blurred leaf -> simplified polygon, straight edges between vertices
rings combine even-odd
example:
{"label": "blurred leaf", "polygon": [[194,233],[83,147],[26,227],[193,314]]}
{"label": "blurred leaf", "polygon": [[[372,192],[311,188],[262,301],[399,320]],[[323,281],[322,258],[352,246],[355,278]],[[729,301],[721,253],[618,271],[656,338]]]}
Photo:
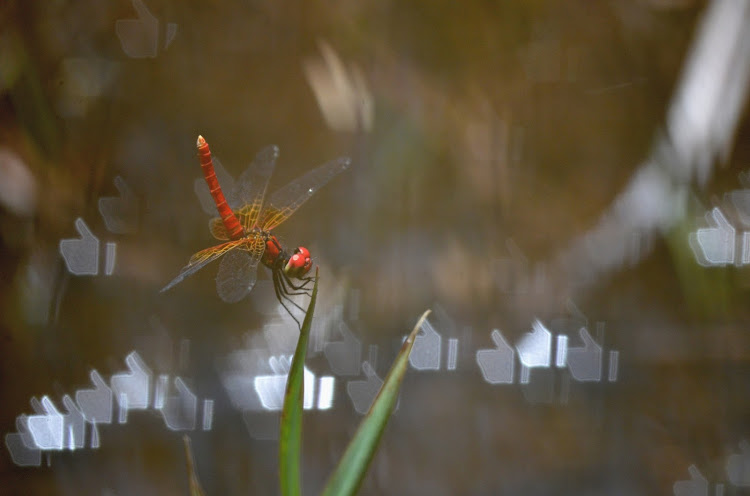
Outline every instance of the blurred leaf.
{"label": "blurred leaf", "polygon": [[666,243],[670,251],[670,260],[679,279],[684,298],[689,303],[683,307],[690,318],[707,319],[725,318],[732,313],[732,296],[731,269],[727,267],[713,267],[708,270],[696,261],[695,255],[686,240],[695,232],[698,227],[694,221],[689,220],[700,216],[705,211],[705,207],[697,201],[690,205],[689,213],[672,226],[665,236]]}
{"label": "blurred leaf", "polygon": [[185,434],[183,437],[185,447],[186,455],[188,477],[189,479],[190,496],[206,496],[201,487],[196,473],[194,469],[194,463],[191,446],[190,438]]}
{"label": "blurred leaf", "polygon": [[389,419],[398,397],[399,388],[408,366],[408,358],[416,336],[431,310],[427,310],[420,318],[412,331],[405,341],[393,365],[369,411],[362,421],[355,435],[349,444],[339,464],[330,478],[323,493],[325,495],[348,495],[353,494],[359,489]]}
{"label": "blurred leaf", "polygon": [[300,495],[300,464],[301,430],[303,403],[304,365],[308,341],[318,289],[318,271],[316,267],[315,282],[308,310],[300,330],[300,334],[287,380],[285,396],[281,419],[280,432],[279,459],[280,485],[282,495]]}
{"label": "blurred leaf", "polygon": [[[13,106],[15,114],[22,128],[32,136],[40,151],[48,157],[56,157],[61,148],[60,130],[57,119],[40,74],[40,69],[36,66],[40,63],[35,60],[29,49],[29,44],[26,40],[24,34],[14,31],[9,34],[5,33],[2,43],[11,47],[3,49],[6,53],[10,49],[15,67],[11,68],[12,74],[3,74],[0,78],[5,79],[2,83],[3,91],[7,91]],[[10,55],[3,53],[4,63]]]}

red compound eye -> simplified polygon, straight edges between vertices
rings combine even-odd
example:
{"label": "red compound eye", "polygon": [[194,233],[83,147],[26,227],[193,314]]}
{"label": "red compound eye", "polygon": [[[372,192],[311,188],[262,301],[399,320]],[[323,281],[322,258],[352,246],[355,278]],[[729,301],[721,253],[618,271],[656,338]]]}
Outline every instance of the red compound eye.
{"label": "red compound eye", "polygon": [[285,274],[290,277],[298,278],[302,278],[308,273],[312,266],[312,260],[309,251],[303,247],[298,247],[290,258],[284,269]]}

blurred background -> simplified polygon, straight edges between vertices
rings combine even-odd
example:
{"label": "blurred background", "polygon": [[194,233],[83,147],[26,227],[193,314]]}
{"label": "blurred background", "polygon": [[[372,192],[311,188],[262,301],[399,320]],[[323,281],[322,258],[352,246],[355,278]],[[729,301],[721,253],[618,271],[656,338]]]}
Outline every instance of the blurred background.
{"label": "blurred background", "polygon": [[182,434],[191,436],[199,479],[208,494],[277,494],[278,410],[298,327],[275,299],[269,271],[261,267],[252,293],[238,304],[223,303],[215,291],[216,262],[164,293],[159,293],[197,251],[215,244],[193,184],[201,176],[194,141],[202,133],[230,176],[237,178],[263,146],[276,143],[281,151],[269,192],[336,157],[351,156],[352,164],[274,231],[287,247],[308,246],[320,268],[320,291],[307,367],[302,473],[305,493],[319,493],[380,385],[405,335],[427,307],[434,311],[415,345],[399,404],[362,488],[362,494],[732,495],[750,493],[750,271],[750,126],[746,106],[750,61],[750,2],[663,0],[588,2],[322,2],[118,0],[10,1],[0,5],[0,427],[0,494],[188,494]]}

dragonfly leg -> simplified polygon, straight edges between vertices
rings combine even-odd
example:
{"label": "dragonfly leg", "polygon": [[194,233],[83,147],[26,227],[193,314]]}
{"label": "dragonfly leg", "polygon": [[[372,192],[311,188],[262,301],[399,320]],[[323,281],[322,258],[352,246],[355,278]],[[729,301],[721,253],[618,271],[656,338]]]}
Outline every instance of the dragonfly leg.
{"label": "dragonfly leg", "polygon": [[297,324],[299,328],[301,328],[301,324],[284,302],[286,300],[304,313],[304,309],[291,299],[277,270],[273,270],[272,273],[275,293],[278,301]]}
{"label": "dragonfly leg", "polygon": [[[287,276],[282,270],[281,275],[281,282],[283,283],[286,293],[292,295],[305,295],[311,298],[311,291],[306,287],[314,278],[303,278],[303,283],[299,285],[294,284],[294,283],[289,276]],[[286,284],[294,290],[299,292],[292,292],[287,289]]]}
{"label": "dragonfly leg", "polygon": [[[278,287],[274,283],[274,288],[277,299],[282,306],[283,306],[286,311],[292,318],[296,323],[301,330],[301,325],[299,321],[294,315],[284,302],[280,291]],[[274,277],[274,281],[275,283],[275,279]]]}
{"label": "dragonfly leg", "polygon": [[306,310],[288,297],[293,296],[297,296],[302,295],[306,296],[311,297],[310,292],[298,292],[290,291],[286,284],[285,279],[282,272],[279,273],[278,278],[279,287],[281,295],[303,312]]}

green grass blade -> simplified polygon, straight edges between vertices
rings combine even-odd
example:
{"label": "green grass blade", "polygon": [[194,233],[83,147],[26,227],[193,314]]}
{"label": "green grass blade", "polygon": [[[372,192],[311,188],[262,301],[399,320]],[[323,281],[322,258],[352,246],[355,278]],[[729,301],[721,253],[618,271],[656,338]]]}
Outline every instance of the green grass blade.
{"label": "green grass blade", "polygon": [[327,496],[349,495],[353,494],[359,489],[371,461],[378,446],[380,439],[397,400],[400,386],[408,366],[408,358],[416,336],[424,321],[430,312],[428,309],[420,318],[413,330],[405,341],[393,365],[369,411],[362,421],[358,429],[334,472],[329,479],[323,494]]}
{"label": "green grass blade", "polygon": [[185,434],[183,437],[186,455],[186,459],[189,485],[190,496],[206,496],[201,487],[196,473],[194,467],[194,461],[192,453],[190,438]]}
{"label": "green grass blade", "polygon": [[306,315],[300,330],[300,334],[287,380],[286,389],[280,427],[279,468],[281,494],[285,496],[298,496],[300,492],[300,467],[301,431],[303,404],[304,366],[308,340],[316,301],[318,285],[318,271],[316,267],[315,281],[311,298]]}

